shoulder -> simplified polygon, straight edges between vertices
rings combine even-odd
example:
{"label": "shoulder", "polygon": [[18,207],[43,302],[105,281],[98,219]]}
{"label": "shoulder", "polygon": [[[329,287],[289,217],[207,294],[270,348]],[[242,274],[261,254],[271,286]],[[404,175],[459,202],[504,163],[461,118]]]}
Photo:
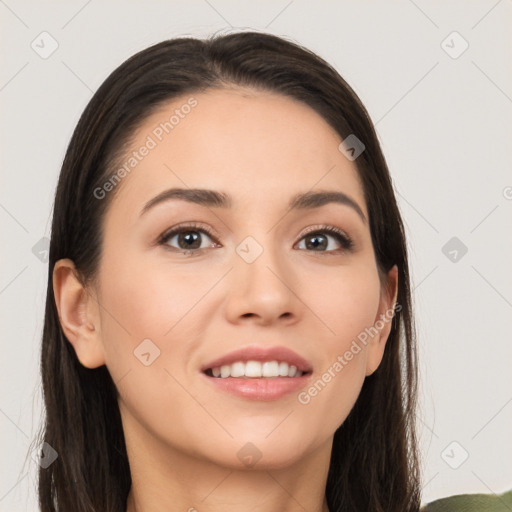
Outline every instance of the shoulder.
{"label": "shoulder", "polygon": [[502,494],[467,494],[451,496],[437,500],[423,506],[419,512],[510,512],[512,509],[512,489]]}

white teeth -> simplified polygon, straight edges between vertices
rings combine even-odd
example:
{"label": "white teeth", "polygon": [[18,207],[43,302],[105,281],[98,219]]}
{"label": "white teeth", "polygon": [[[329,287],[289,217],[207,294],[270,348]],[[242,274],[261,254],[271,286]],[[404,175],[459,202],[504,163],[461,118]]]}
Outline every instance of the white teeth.
{"label": "white teeth", "polygon": [[213,376],[222,378],[233,377],[237,378],[242,377],[254,378],[269,377],[299,377],[304,373],[296,369],[298,368],[293,365],[289,365],[285,362],[272,361],[262,362],[252,360],[245,362],[236,362],[230,365],[224,365],[217,367],[211,369]]}
{"label": "white teeth", "polygon": [[230,376],[233,377],[243,377],[245,373],[245,364],[241,362],[238,362],[231,365]]}
{"label": "white teeth", "polygon": [[253,377],[257,378],[262,376],[262,365],[260,362],[254,361],[248,361],[245,365],[245,372],[244,372],[246,377]]}
{"label": "white teeth", "polygon": [[272,377],[278,375],[279,365],[276,361],[270,361],[272,362],[267,362],[263,363],[262,368],[262,376],[265,377]]}
{"label": "white teeth", "polygon": [[287,363],[285,362],[281,362],[279,365],[279,375],[282,376],[288,376],[289,371],[289,367]]}

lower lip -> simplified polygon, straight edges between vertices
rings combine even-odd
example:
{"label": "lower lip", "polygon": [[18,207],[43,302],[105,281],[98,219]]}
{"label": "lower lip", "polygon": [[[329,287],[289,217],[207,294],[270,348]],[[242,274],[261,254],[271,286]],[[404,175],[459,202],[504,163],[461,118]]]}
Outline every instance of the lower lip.
{"label": "lower lip", "polygon": [[219,378],[211,377],[203,373],[208,380],[219,389],[240,397],[260,401],[270,401],[277,400],[304,387],[311,374],[306,374],[299,377],[252,378],[234,378],[230,377],[224,378]]}

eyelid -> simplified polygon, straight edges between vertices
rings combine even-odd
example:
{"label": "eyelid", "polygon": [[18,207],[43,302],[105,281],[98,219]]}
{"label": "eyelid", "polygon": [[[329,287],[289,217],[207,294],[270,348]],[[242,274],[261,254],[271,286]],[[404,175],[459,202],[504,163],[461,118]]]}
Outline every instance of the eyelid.
{"label": "eyelid", "polygon": [[324,231],[330,232],[334,232],[347,238],[350,239],[350,236],[342,229],[332,225],[322,224],[318,225],[310,226],[306,228],[300,233],[299,237],[302,238],[307,235],[312,233]]}

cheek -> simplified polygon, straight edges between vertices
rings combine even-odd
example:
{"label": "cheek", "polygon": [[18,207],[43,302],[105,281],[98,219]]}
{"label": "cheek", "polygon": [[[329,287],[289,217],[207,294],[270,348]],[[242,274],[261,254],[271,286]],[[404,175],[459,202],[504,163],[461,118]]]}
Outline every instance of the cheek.
{"label": "cheek", "polygon": [[333,350],[340,350],[362,331],[373,325],[378,311],[380,298],[380,283],[376,267],[370,262],[361,261],[356,264],[336,268],[316,269],[314,280],[304,280],[301,293],[307,300],[305,301],[318,319],[319,325],[318,334],[326,345]]}
{"label": "cheek", "polygon": [[[189,319],[199,320],[194,314],[193,306],[207,291],[211,285],[190,269],[179,271],[167,265],[150,265],[127,258],[117,261],[115,257],[104,261],[101,271],[102,287],[102,318],[101,333],[105,352],[106,364],[118,391],[120,408],[125,411],[123,419],[130,422],[130,428],[125,432],[136,432],[140,425],[158,437],[172,439],[184,446],[188,445],[187,432],[196,429],[211,429],[203,408],[187,391],[191,386],[186,380],[186,363],[197,344],[193,341],[198,338],[198,324]],[[175,421],[177,416],[182,418],[180,422]]]}
{"label": "cheek", "polygon": [[[176,367],[188,360],[197,334],[188,319],[193,313],[192,307],[207,291],[210,285],[206,280],[192,277],[192,267],[178,273],[175,268],[168,265],[149,264],[140,256],[105,251],[108,256],[104,258],[100,271],[101,293],[100,297],[101,323],[101,334],[105,353],[106,365],[116,384],[122,378],[130,396],[136,397],[145,393],[149,395],[168,386],[170,377],[165,369],[173,373]],[[178,335],[180,340],[188,339],[189,343],[171,343]]]}
{"label": "cheek", "polygon": [[101,294],[103,319],[102,330],[106,343],[115,345],[116,350],[125,347],[135,348],[142,340],[148,338],[161,345],[176,332],[183,329],[187,322],[182,323],[193,307],[207,292],[211,285],[204,275],[198,275],[196,267],[184,265],[180,268],[160,262],[148,264],[142,255],[138,258],[125,256],[117,260],[114,255],[103,262],[101,273],[102,290]]}
{"label": "cheek", "polygon": [[358,268],[354,266],[343,268],[324,276],[317,272],[316,286],[311,286],[307,293],[310,300],[308,304],[321,321],[315,341],[321,361],[315,380],[298,397],[298,402],[308,412],[306,421],[317,422],[321,418],[324,430],[332,432],[345,420],[357,399],[366,375],[366,367],[368,334],[374,324],[379,307],[380,285],[377,270],[368,265]]}

